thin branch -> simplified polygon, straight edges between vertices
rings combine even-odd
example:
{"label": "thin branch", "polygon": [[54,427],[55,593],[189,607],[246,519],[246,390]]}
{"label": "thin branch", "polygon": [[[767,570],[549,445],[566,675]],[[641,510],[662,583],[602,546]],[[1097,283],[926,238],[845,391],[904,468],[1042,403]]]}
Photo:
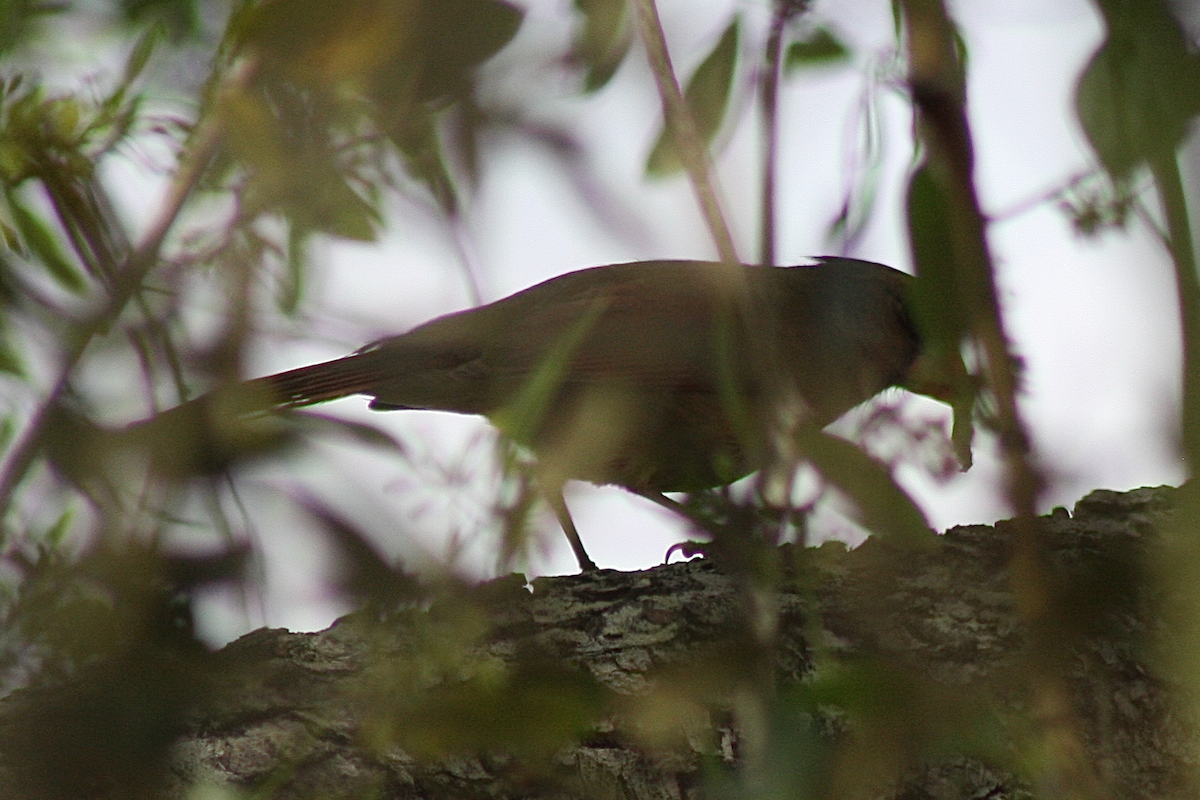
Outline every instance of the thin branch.
{"label": "thin branch", "polygon": [[766,63],[761,79],[760,90],[763,161],[762,172],[760,234],[760,263],[764,266],[774,266],[776,258],[776,184],[778,153],[778,114],[780,63],[782,54],[783,29],[789,17],[789,4],[785,2],[776,2],[766,47]]}
{"label": "thin branch", "polygon": [[1165,242],[1175,267],[1178,303],[1182,327],[1183,365],[1182,442],[1192,475],[1200,464],[1200,291],[1186,199],[1176,155],[1172,153],[1154,160],[1151,166],[1167,226]]}
{"label": "thin branch", "polygon": [[728,265],[735,265],[740,263],[729,227],[720,205],[706,150],[683,96],[671,61],[655,0],[635,0],[639,30],[659,92],[667,127],[674,139],[681,159],[687,172],[699,205],[722,262]]}

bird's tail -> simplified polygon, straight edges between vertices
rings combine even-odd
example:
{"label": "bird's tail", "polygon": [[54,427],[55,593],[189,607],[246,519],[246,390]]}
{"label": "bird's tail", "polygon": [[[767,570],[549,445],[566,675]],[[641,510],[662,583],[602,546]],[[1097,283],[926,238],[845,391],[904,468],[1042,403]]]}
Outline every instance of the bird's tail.
{"label": "bird's tail", "polygon": [[379,384],[379,360],[377,351],[367,351],[331,361],[295,369],[273,375],[247,381],[240,385],[247,394],[265,399],[273,409],[295,408],[315,404],[356,394],[368,393]]}

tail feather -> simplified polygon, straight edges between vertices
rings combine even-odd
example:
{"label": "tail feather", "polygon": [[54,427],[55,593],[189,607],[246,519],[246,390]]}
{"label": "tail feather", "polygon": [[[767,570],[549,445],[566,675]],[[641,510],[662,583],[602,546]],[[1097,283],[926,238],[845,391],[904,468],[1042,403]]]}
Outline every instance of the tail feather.
{"label": "tail feather", "polygon": [[377,360],[372,352],[366,352],[323,363],[295,369],[246,382],[245,388],[259,391],[272,399],[278,408],[295,408],[319,403],[356,394],[370,394],[380,381]]}

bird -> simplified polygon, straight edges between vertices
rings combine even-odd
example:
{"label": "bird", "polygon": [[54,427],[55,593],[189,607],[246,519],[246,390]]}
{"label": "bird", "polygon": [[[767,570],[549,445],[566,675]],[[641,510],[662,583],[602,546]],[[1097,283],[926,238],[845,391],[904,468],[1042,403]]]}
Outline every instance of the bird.
{"label": "bird", "polygon": [[900,385],[944,400],[945,387],[923,373],[922,337],[912,311],[913,276],[879,263],[827,255],[805,265],[777,267],[698,261],[641,261],[588,268],[563,274],[491,303],[442,316],[398,335],[380,339],[345,357],[245,381],[239,391],[271,411],[302,407],[352,395],[366,395],[375,410],[429,409],[485,416],[502,432],[537,456],[537,481],[564,529],[582,572],[596,571],[564,503],[561,490],[568,479],[616,485],[643,495],[697,491],[728,484],[768,465],[779,420],[788,415],[820,428],[889,387]]}

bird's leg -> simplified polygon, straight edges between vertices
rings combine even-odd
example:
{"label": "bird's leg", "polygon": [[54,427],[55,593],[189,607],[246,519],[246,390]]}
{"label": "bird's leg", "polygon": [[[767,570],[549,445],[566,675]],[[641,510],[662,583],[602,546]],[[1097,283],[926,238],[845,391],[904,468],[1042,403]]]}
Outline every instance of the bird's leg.
{"label": "bird's leg", "polygon": [[[633,493],[675,513],[715,538],[718,534],[710,521],[702,519],[695,514],[682,503],[669,497],[661,492],[637,490]],[[706,546],[711,543],[688,540],[671,546],[664,557],[664,563],[669,560],[672,553],[678,551],[686,558],[705,553]]]}
{"label": "bird's leg", "polygon": [[547,502],[553,510],[571,546],[582,572],[598,572],[598,567],[590,558],[585,550],[564,498],[560,485],[553,488],[542,487],[543,494]]}

